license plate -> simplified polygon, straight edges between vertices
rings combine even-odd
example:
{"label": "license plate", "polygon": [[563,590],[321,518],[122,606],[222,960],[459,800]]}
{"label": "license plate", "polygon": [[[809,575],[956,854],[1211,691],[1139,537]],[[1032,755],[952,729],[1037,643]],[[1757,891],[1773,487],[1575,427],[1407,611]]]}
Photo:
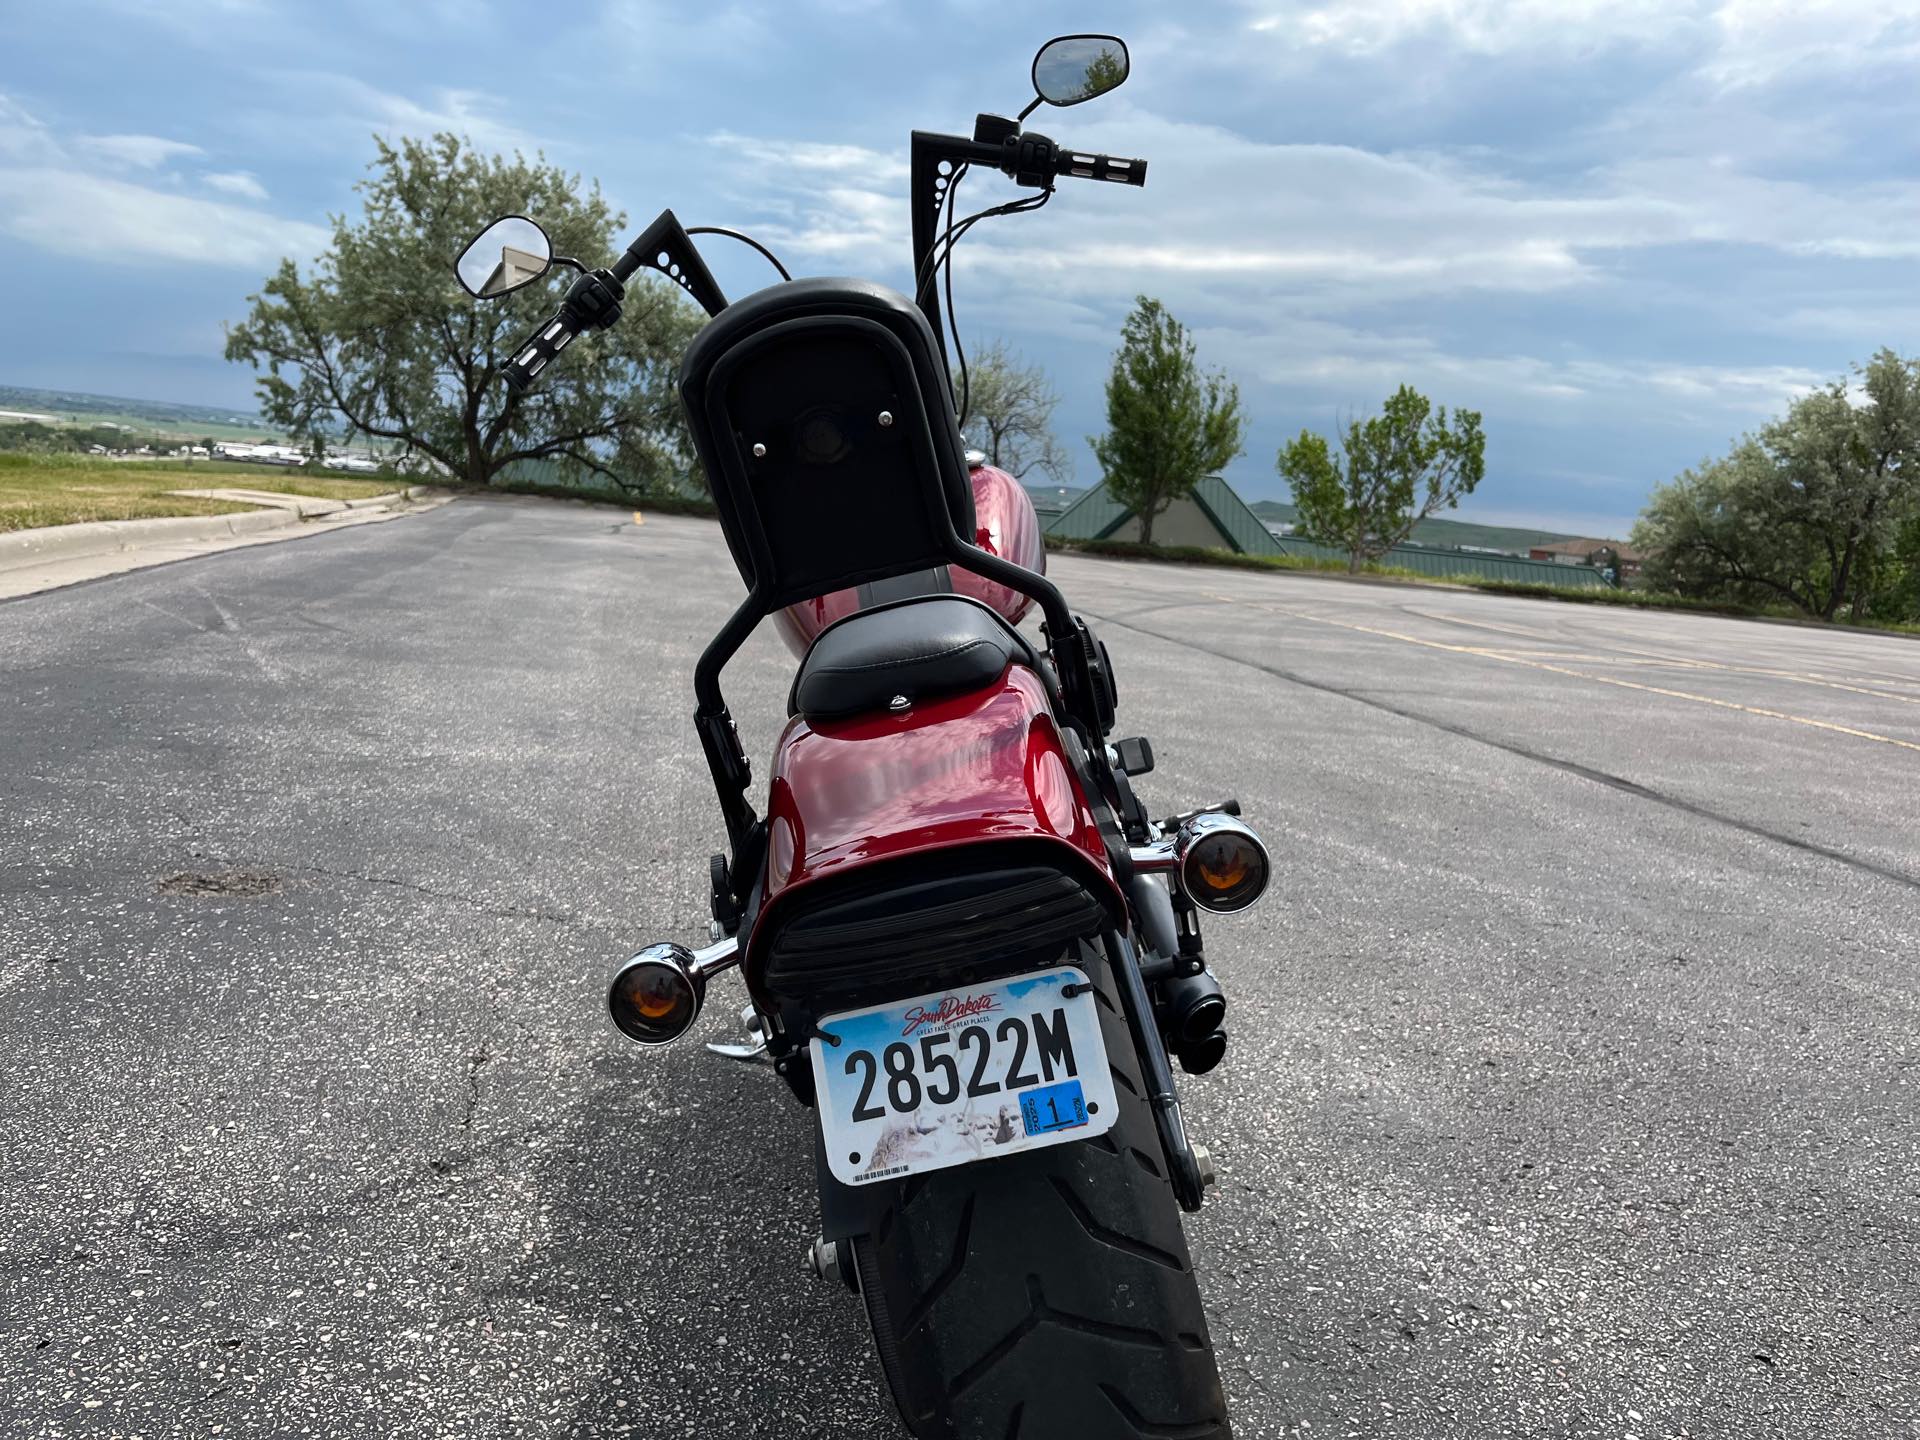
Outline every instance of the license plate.
{"label": "license plate", "polygon": [[811,1046],[819,1114],[830,1170],[842,1183],[858,1185],[1089,1138],[1106,1132],[1118,1117],[1095,997],[1082,970],[1064,965],[1052,970],[824,1017],[817,1029],[840,1040],[839,1045],[817,1038]]}

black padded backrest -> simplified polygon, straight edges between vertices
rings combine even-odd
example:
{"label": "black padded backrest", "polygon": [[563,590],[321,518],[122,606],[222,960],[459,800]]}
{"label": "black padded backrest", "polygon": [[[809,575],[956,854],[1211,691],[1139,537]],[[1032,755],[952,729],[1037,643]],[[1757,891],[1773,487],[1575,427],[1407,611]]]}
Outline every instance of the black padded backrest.
{"label": "black padded backrest", "polygon": [[972,492],[940,350],[923,315],[903,295],[859,279],[808,279],[771,286],[728,307],[695,338],[683,362],[680,391],[734,561],[748,585],[770,607],[944,563],[950,558],[954,539],[973,540]]}

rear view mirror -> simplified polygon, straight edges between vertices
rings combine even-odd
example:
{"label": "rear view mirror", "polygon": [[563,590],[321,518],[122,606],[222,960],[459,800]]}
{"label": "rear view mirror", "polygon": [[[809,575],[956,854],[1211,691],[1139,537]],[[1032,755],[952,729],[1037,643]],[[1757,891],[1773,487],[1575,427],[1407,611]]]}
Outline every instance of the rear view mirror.
{"label": "rear view mirror", "polygon": [[1118,37],[1107,35],[1075,35],[1052,39],[1037,52],[1032,69],[1033,86],[1040,98],[1055,106],[1070,106],[1088,101],[1118,87],[1128,77],[1130,62],[1127,47]]}
{"label": "rear view mirror", "polygon": [[523,216],[510,216],[494,221],[464,250],[456,262],[456,273],[463,288],[477,299],[493,299],[510,293],[545,275],[552,263],[552,247],[548,236],[538,224]]}

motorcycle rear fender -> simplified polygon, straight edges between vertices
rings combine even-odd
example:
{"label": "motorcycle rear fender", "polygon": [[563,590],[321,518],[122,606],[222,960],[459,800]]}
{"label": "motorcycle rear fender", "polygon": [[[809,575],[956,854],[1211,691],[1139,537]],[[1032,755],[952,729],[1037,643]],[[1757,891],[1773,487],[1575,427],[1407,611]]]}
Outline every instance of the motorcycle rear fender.
{"label": "motorcycle rear fender", "polygon": [[891,861],[950,848],[1003,844],[1050,847],[1062,867],[1111,900],[1116,916],[1126,912],[1100,830],[1077,777],[1040,677],[1026,666],[1014,664],[992,686],[920,704],[901,714],[880,714],[814,725],[798,716],[789,722],[777,746],[770,782],[763,895],[743,952],[745,975],[753,986],[784,907],[809,886]]}

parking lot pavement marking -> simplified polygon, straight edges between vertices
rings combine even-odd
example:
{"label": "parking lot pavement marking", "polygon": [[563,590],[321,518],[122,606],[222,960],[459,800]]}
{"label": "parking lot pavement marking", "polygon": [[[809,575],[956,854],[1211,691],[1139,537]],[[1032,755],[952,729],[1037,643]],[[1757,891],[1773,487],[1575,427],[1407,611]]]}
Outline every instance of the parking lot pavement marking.
{"label": "parking lot pavement marking", "polygon": [[[1696,657],[1675,655],[1609,639],[1605,643],[1619,653],[1615,656],[1589,656],[1569,655],[1564,659],[1622,664],[1651,663],[1781,679],[1796,683],[1836,689],[1912,704],[1920,704],[1920,697],[1875,689],[1810,672],[1806,673],[1778,668],[1739,665]],[[1554,637],[1485,622],[1409,609],[1407,613],[1445,623],[1551,642]],[[1514,654],[1527,654],[1532,652],[1508,650]]]}
{"label": "parking lot pavement marking", "polygon": [[[1691,657],[1675,656],[1628,645],[1615,645],[1618,655],[1557,654],[1560,660],[1619,665],[1665,666],[1758,676],[1870,696],[1908,704],[1920,704],[1920,697],[1845,682],[1823,675],[1763,667],[1743,666]],[[1557,652],[1455,645],[1314,615],[1285,606],[1244,601],[1216,594],[1209,597],[1222,602],[1258,608],[1299,618],[1385,636],[1428,647],[1550,669],[1561,669],[1536,658]],[[1639,689],[1866,738],[1909,749],[1920,750],[1920,744],[1828,722],[1779,711],[1570,670],[1560,672],[1605,684]],[[1419,617],[1552,643],[1553,637],[1519,629],[1414,610],[1406,611]],[[1887,677],[1903,684],[1915,682]]]}
{"label": "parking lot pavement marking", "polygon": [[1294,610],[1281,610],[1287,614],[1305,620],[1447,652],[1470,655],[1608,685],[1693,702],[1868,740],[1920,753],[1920,744],[1833,722],[1699,694],[1576,670],[1565,666],[1524,658],[1485,647],[1457,645]]}

